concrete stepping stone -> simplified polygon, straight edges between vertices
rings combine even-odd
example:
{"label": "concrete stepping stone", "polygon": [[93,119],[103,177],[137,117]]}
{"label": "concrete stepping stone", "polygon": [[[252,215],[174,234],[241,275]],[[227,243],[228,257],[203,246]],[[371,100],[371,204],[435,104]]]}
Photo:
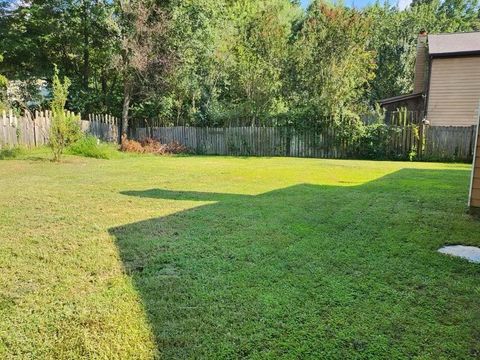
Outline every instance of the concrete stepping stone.
{"label": "concrete stepping stone", "polygon": [[441,253],[466,259],[471,262],[480,263],[480,248],[472,246],[455,245],[451,246],[445,246],[437,250]]}

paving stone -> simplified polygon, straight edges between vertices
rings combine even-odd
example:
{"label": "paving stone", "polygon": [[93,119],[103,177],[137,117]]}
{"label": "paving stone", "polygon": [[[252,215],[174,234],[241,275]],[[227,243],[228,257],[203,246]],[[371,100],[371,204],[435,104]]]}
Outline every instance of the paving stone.
{"label": "paving stone", "polygon": [[443,247],[438,250],[441,253],[453,256],[464,258],[472,262],[476,263],[480,263],[480,248],[471,246],[456,245],[452,246],[447,246]]}

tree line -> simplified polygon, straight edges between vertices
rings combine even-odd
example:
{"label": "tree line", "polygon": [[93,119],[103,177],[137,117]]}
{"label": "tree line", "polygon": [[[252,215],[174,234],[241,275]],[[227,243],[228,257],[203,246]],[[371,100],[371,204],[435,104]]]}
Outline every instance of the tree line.
{"label": "tree line", "polygon": [[[70,0],[31,0],[18,2],[0,0],[0,108],[42,107],[48,99],[54,67],[72,81],[67,106],[70,110],[83,113],[109,113],[122,118],[124,131],[132,119],[155,119],[165,124],[184,124],[200,126],[283,124],[305,125],[320,124],[325,118],[352,122],[373,108],[379,99],[409,92],[412,88],[417,34],[423,30],[433,33],[479,30],[479,0],[416,0],[404,11],[387,3],[377,3],[362,9],[356,9],[322,0],[315,0],[304,10],[296,0]],[[41,83],[47,90],[38,92]]]}

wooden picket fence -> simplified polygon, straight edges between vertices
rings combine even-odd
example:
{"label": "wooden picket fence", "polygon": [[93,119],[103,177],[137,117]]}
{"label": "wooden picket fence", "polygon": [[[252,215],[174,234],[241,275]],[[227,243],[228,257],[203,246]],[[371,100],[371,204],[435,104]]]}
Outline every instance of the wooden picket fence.
{"label": "wooden picket fence", "polygon": [[[327,127],[314,131],[303,131],[288,127],[245,127],[198,127],[178,126],[174,127],[147,126],[130,128],[129,137],[138,140],[149,137],[158,139],[162,143],[178,142],[187,147],[196,154],[248,156],[280,156],[326,158],[362,158],[367,157],[357,143],[342,139],[341,135],[335,127]],[[384,148],[378,149],[380,155],[372,158],[407,159],[414,153],[417,160],[436,160],[472,161],[474,149],[475,126],[463,127],[444,127],[417,125],[407,120],[406,122],[387,125],[390,133],[389,141]],[[12,147],[20,145],[30,147],[48,144],[52,115],[50,111],[42,111],[20,117],[4,112],[0,117],[0,147]],[[119,119],[109,115],[90,115],[79,122],[83,131],[107,142],[120,142]]]}
{"label": "wooden picket fence", "polygon": [[18,117],[10,111],[9,113],[3,112],[0,118],[0,147],[11,147],[21,145],[30,146],[39,146],[48,144],[50,124],[51,124],[51,112],[49,111],[35,112],[34,115],[27,113],[22,117]]}
{"label": "wooden picket fence", "polygon": [[228,127],[224,128],[210,127],[181,127],[137,128],[132,138],[140,139],[150,137],[157,139],[162,143],[178,142],[190,149],[197,154],[217,155],[252,156],[280,156],[303,157],[332,158],[348,158],[348,143],[344,141],[338,141],[334,129],[326,129],[318,134],[310,131],[300,132],[288,127]]}
{"label": "wooden picket fence", "polygon": [[[38,111],[33,114],[27,113],[20,118],[10,111],[9,113],[3,112],[0,117],[0,148],[20,146],[30,147],[47,145],[49,141],[49,136],[52,119],[52,115],[51,111]],[[96,137],[103,141],[110,142],[119,142],[119,133],[118,128],[119,120],[113,116],[107,115],[89,115],[87,120],[80,120],[80,126],[83,131]],[[75,114],[68,112],[66,114]]]}
{"label": "wooden picket fence", "polygon": [[425,128],[423,152],[421,158],[428,160],[454,160],[470,162],[473,160],[475,145],[476,126],[467,126],[463,127],[451,126],[426,126]]}
{"label": "wooden picket fence", "polygon": [[81,120],[81,127],[84,132],[92,135],[103,141],[108,142],[114,142],[118,143],[120,140],[120,135],[119,126],[120,122],[118,118],[112,116],[107,114],[92,114],[87,117],[88,120]]}
{"label": "wooden picket fence", "polygon": [[[317,131],[298,131],[294,129],[285,127],[229,127],[225,128],[191,127],[178,126],[180,127],[160,127],[138,128],[130,134],[132,138],[141,139],[149,137],[158,139],[161,143],[179,142],[198,154],[217,155],[254,156],[278,156],[328,158],[359,158],[366,157],[358,143],[343,140],[334,128],[327,128]],[[408,159],[413,155],[415,159],[426,160],[471,161],[473,157],[475,126],[463,127],[448,127],[404,125],[406,126],[390,125],[390,139],[381,157],[391,159]]]}

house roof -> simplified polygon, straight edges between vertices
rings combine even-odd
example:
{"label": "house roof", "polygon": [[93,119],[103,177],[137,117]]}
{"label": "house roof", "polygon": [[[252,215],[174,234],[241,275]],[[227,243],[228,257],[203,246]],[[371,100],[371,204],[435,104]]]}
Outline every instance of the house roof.
{"label": "house roof", "polygon": [[466,33],[436,34],[428,35],[429,54],[432,56],[441,56],[464,55],[480,53],[480,32],[470,32]]}
{"label": "house roof", "polygon": [[421,92],[417,92],[419,93],[405,94],[401,95],[379,100],[379,102],[382,106],[385,105],[393,103],[401,102],[403,101],[413,99],[421,96],[424,94]]}

